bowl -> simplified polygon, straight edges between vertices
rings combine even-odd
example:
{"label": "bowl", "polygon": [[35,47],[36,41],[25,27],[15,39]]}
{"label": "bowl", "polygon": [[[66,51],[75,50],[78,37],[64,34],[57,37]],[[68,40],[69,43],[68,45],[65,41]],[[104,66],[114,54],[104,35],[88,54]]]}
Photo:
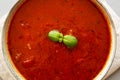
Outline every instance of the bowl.
{"label": "bowl", "polygon": [[[116,35],[115,26],[113,21],[109,12],[103,3],[104,2],[101,2],[97,0],[91,0],[100,10],[103,14],[106,20],[109,25],[111,34],[111,45],[109,54],[107,60],[106,59],[105,64],[104,66],[94,79],[95,80],[100,80],[104,78],[104,77],[107,73],[111,65],[114,58],[115,53],[116,49]],[[9,14],[4,25],[4,27],[2,33],[2,48],[5,60],[10,71],[14,77],[15,79],[20,80],[25,80],[25,79],[15,66],[12,60],[8,50],[7,39],[8,41],[8,31],[11,21],[14,16],[16,11],[22,6],[20,5],[23,5],[26,0],[19,0],[12,9]]]}

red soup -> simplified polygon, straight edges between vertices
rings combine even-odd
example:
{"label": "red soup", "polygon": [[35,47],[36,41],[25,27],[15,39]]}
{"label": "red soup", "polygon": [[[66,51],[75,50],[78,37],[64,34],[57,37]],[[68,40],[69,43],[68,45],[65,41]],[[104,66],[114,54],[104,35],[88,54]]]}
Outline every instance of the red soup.
{"label": "red soup", "polygon": [[[28,80],[91,80],[97,76],[97,75],[101,70],[104,66],[109,54],[110,50],[111,38],[109,26],[104,16],[98,7],[89,0],[26,0],[19,8],[15,13],[10,24],[8,32],[8,47],[10,55],[14,64],[20,73]],[[70,48],[66,46],[62,43],[52,42],[48,37],[48,33],[52,30],[57,30],[64,34],[64,35],[69,34],[73,35],[77,38],[78,42],[76,46],[74,48]]]}

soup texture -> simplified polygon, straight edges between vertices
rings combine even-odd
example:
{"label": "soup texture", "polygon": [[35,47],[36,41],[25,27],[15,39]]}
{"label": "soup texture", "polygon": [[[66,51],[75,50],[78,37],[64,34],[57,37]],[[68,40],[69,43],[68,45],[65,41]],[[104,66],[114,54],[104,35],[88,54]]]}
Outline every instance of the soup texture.
{"label": "soup texture", "polygon": [[[13,62],[15,66],[22,75],[23,75],[26,80],[90,80],[94,79],[104,66],[109,54],[110,50],[111,37],[110,32],[109,26],[104,16],[98,7],[89,0],[25,0],[25,1],[17,10],[14,15],[10,24],[8,32],[8,47],[9,53]],[[69,48],[62,43],[52,42],[48,37],[48,33],[52,30],[57,30],[64,34],[64,35],[68,34],[73,35],[77,38],[78,42],[76,46],[73,48]]]}

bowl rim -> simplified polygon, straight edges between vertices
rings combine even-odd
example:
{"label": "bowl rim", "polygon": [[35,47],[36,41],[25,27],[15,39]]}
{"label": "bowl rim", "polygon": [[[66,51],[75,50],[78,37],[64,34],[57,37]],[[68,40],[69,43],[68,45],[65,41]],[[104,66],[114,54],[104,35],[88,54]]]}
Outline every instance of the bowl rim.
{"label": "bowl rim", "polygon": [[[104,16],[104,17],[108,23],[110,28],[111,36],[111,47],[110,51],[109,56],[104,66],[97,76],[92,80],[100,80],[104,78],[104,77],[107,73],[112,64],[116,51],[116,47],[117,41],[116,32],[115,28],[114,21],[113,21],[109,11],[108,10],[103,3],[104,2],[100,2],[99,0],[91,0],[94,4],[95,5],[97,6]],[[19,0],[14,6],[9,13],[9,15],[8,15],[6,20],[4,24],[4,26],[2,32],[2,50],[5,61],[7,65],[7,66],[14,77],[15,78],[18,80],[26,80],[22,75],[17,69],[12,61],[11,57],[10,56],[9,51],[7,47],[7,43],[8,37],[7,39],[8,33],[8,31],[10,23],[14,15],[17,10],[18,9],[19,9],[22,4],[25,4],[23,3],[27,0]]]}
{"label": "bowl rim", "polygon": [[2,48],[3,56],[8,68],[10,73],[15,79],[20,80],[26,80],[19,71],[19,69],[18,71],[14,64],[10,56],[10,54],[8,54],[9,52],[7,45],[8,35],[8,31],[10,23],[15,14],[17,10],[18,9],[22,6],[20,5],[23,5],[26,0],[18,0],[12,8],[8,14],[8,15],[5,21],[2,32]]}
{"label": "bowl rim", "polygon": [[90,0],[94,2],[92,3],[95,3],[95,5],[97,5],[104,16],[109,25],[111,34],[111,45],[110,50],[107,61],[106,62],[103,68],[99,73],[94,79],[95,80],[102,80],[105,76],[109,70],[111,66],[115,56],[117,43],[117,39],[115,27],[114,20],[113,22],[112,16],[108,10],[106,6],[108,5],[105,5],[103,1],[97,0]]}

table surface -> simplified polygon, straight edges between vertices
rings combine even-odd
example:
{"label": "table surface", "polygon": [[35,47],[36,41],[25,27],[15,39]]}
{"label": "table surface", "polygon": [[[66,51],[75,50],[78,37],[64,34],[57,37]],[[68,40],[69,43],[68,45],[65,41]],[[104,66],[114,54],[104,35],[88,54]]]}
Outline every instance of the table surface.
{"label": "table surface", "polygon": [[[9,12],[12,7],[17,1],[18,0],[0,0],[0,18],[4,15]],[[108,3],[117,14],[119,17],[120,15],[120,0],[106,0]],[[120,69],[118,70],[114,73],[114,74],[110,76],[107,80],[120,80]]]}

